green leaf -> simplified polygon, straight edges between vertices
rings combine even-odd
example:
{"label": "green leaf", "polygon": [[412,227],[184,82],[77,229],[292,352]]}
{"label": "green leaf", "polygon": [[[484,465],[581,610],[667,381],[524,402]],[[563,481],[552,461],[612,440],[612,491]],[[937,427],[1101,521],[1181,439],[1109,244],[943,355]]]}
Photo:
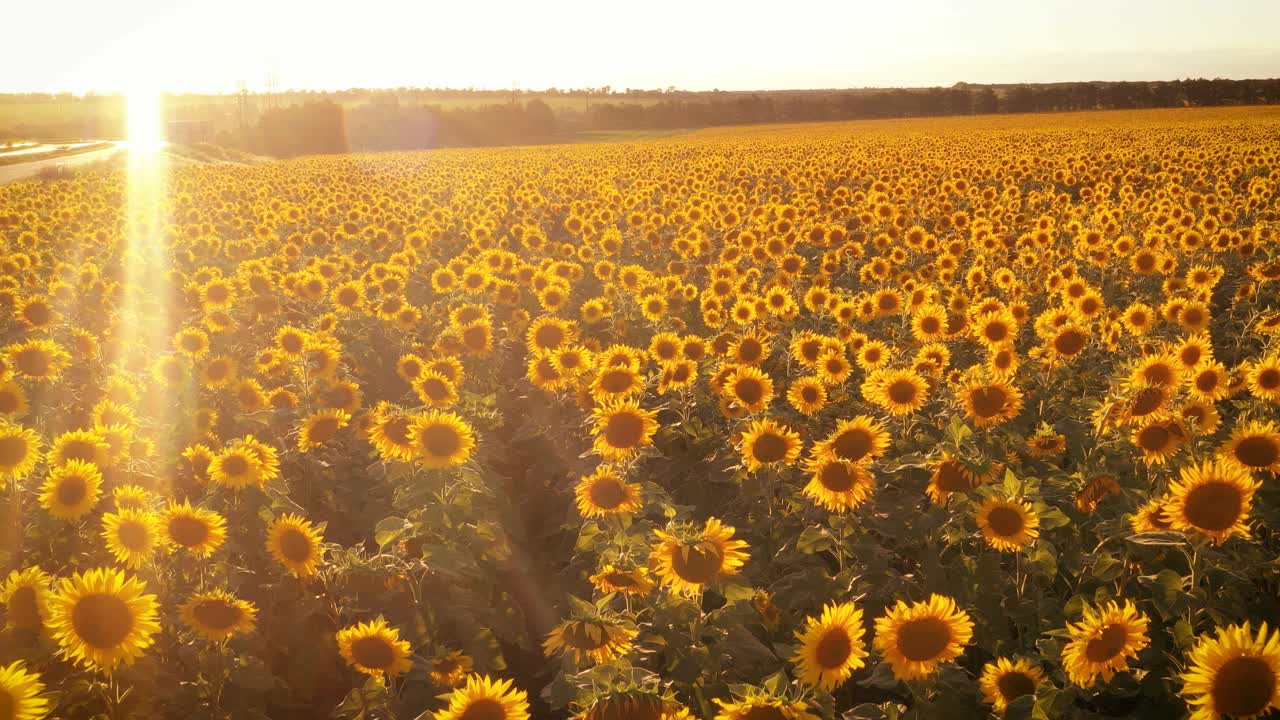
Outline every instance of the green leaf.
{"label": "green leaf", "polygon": [[397,517],[387,517],[377,523],[374,529],[374,538],[380,549],[384,548],[396,542],[407,533],[413,529],[413,525],[408,520]]}
{"label": "green leaf", "polygon": [[797,540],[797,549],[806,554],[812,554],[830,549],[834,546],[835,541],[827,528],[815,525],[807,527],[802,531]]}

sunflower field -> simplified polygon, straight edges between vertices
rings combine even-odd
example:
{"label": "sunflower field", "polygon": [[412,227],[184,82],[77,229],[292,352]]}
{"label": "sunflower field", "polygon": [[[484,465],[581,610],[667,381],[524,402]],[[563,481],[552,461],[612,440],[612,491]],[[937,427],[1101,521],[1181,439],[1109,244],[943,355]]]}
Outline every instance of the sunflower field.
{"label": "sunflower field", "polygon": [[1240,108],[1040,115],[734,128],[624,143],[313,157],[281,162],[140,167],[0,187],[0,718],[398,718],[430,720],[815,720],[819,718],[1256,718],[1280,708],[1280,108]]}

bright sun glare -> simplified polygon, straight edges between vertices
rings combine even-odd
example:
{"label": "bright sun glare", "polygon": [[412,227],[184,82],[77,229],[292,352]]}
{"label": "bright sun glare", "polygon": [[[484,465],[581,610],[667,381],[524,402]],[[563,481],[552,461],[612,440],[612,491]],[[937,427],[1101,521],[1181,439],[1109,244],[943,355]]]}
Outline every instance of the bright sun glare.
{"label": "bright sun glare", "polygon": [[159,101],[159,93],[151,88],[137,87],[129,92],[127,98],[127,111],[128,145],[132,152],[153,152],[160,147],[162,140]]}

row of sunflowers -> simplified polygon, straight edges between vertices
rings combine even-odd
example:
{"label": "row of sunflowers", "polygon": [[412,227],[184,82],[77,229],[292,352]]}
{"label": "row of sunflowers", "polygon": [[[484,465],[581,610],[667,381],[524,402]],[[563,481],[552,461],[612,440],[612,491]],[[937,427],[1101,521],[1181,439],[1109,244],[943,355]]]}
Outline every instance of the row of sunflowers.
{"label": "row of sunflowers", "polygon": [[0,718],[339,718],[665,720],[813,720],[817,718],[1256,718],[1280,708],[1280,149],[1280,111],[1238,108],[737,128],[632,143],[319,157],[252,165],[143,166],[0,189]]}

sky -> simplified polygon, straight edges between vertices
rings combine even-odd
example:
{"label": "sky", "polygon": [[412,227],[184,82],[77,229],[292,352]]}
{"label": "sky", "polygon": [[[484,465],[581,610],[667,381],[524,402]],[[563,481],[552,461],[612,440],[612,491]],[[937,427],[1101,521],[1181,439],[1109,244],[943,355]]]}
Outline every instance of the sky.
{"label": "sky", "polygon": [[1280,2],[1269,0],[1078,0],[1069,3],[1026,0],[646,0],[642,3],[589,0],[356,0],[198,0],[28,0],[9,4],[2,15],[9,29],[0,49],[0,92],[112,92],[144,89],[177,92],[233,92],[242,86],[263,91],[272,76],[278,89],[331,89],[408,86],[544,89],[548,87],[677,88],[693,90],[948,86],[957,82],[1000,83],[1100,80],[1165,80],[1192,77],[1258,78],[1280,76]]}

